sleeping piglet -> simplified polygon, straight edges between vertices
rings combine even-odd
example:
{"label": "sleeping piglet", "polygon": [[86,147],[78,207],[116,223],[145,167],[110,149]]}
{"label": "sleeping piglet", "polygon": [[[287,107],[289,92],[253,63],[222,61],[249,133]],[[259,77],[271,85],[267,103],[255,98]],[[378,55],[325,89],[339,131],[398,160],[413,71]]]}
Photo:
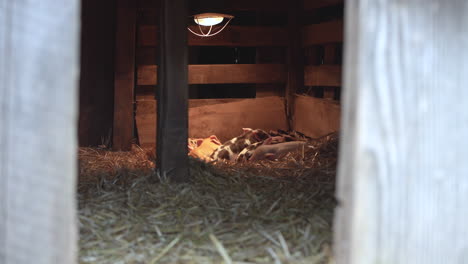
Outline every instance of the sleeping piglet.
{"label": "sleeping piglet", "polygon": [[300,141],[293,141],[289,142],[274,144],[270,145],[266,144],[260,146],[254,150],[252,155],[248,161],[255,161],[264,159],[268,159],[272,160],[277,159],[282,157],[288,153],[293,151],[302,149],[306,142]]}

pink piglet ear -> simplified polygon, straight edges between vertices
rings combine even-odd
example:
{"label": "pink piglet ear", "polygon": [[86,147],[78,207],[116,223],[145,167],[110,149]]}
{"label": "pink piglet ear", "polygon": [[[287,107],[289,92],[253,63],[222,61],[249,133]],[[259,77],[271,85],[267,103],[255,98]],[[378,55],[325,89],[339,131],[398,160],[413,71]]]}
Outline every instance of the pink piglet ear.
{"label": "pink piglet ear", "polygon": [[209,137],[211,141],[212,142],[218,145],[221,145],[221,143],[218,138],[214,135],[212,135]]}

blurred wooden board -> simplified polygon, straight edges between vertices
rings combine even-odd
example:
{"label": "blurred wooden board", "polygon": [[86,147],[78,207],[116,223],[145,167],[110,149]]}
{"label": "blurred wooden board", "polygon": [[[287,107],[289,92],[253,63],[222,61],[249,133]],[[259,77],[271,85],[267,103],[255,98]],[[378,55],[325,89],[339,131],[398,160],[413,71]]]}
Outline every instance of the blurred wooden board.
{"label": "blurred wooden board", "polygon": [[[217,84],[246,83],[286,83],[286,67],[282,64],[218,64],[216,65],[189,65],[189,84]],[[137,85],[157,85],[157,65],[144,65],[138,67],[137,80]]]}

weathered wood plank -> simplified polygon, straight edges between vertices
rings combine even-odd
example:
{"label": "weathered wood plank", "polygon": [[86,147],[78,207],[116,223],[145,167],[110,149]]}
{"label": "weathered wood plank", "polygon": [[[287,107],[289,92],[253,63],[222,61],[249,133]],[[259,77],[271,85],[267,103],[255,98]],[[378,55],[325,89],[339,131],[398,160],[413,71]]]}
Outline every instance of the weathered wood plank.
{"label": "weathered wood plank", "polygon": [[341,65],[322,65],[320,66],[306,66],[304,72],[304,84],[307,86],[341,86]]}
{"label": "weathered wood plank", "polygon": [[304,0],[304,10],[310,10],[325,7],[335,5],[343,4],[344,2],[344,0]]}
{"label": "weathered wood plank", "polygon": [[[257,27],[237,26],[228,26],[219,34],[209,38],[196,36],[187,30],[188,38],[188,46],[233,46],[237,47],[244,46],[250,47],[265,46],[287,46],[288,44],[286,28],[277,27],[263,27],[255,26]],[[157,26],[151,25],[143,25],[139,27],[138,42],[138,46],[157,46],[159,41],[158,41],[156,32],[158,31]],[[199,27],[193,27],[193,30],[197,31]]]}
{"label": "weathered wood plank", "polygon": [[113,148],[116,150],[130,150],[133,136],[133,125],[134,121],[133,102],[133,96],[135,76],[135,55],[136,21],[136,10],[132,5],[131,0],[119,0],[117,3],[116,47],[115,56],[115,68],[114,111]]}
{"label": "weathered wood plank", "polygon": [[62,1],[43,0],[39,2],[35,1],[1,1],[0,6],[0,252],[0,263],[35,263],[39,264],[58,263],[76,263],[78,247],[78,230],[76,213],[77,127],[80,26],[80,0]]}
{"label": "weathered wood plank", "polygon": [[[242,133],[241,129],[244,127],[261,128],[266,130],[275,129],[288,129],[284,106],[284,98],[280,97],[263,97],[265,98],[245,99],[195,99],[189,100],[189,137],[207,137],[211,135],[217,135],[223,141],[237,136]],[[142,146],[147,147],[154,147],[156,130],[153,128],[156,121],[156,101],[139,101],[137,105],[136,120],[139,133],[139,141]]]}
{"label": "weathered wood plank", "polygon": [[423,263],[428,264],[451,263],[468,263],[468,210],[466,204],[468,197],[468,166],[466,162],[468,155],[468,89],[468,49],[468,2],[464,0],[445,1],[441,0],[390,0],[374,1],[348,0],[346,14],[345,76],[343,104],[343,118],[339,159],[338,188],[337,193],[339,205],[336,212],[334,249],[337,263],[363,264],[388,263]]}
{"label": "weathered wood plank", "polygon": [[187,30],[188,5],[187,0],[162,0],[161,15],[161,26],[159,34],[159,38],[161,42],[159,55],[160,59],[158,73],[160,78],[157,93],[157,97],[159,101],[157,108],[157,147],[156,151],[157,155],[157,169],[161,176],[166,176],[175,181],[185,181],[189,180],[188,147],[187,148],[188,132],[188,63]]}
{"label": "weathered wood plank", "polygon": [[[286,73],[285,66],[281,64],[230,64],[228,65],[221,64],[217,65],[189,65],[189,84],[212,84],[235,83],[284,83],[286,80]],[[148,65],[144,66],[139,66],[138,70],[137,85],[156,85],[158,81],[157,78],[157,66],[153,65]]]}
{"label": "weathered wood plank", "polygon": [[326,135],[339,130],[340,124],[340,107],[338,103],[334,101],[321,99],[307,96],[297,95],[295,97],[294,111],[295,113],[293,120],[292,129],[302,132],[311,137],[316,138]]}
{"label": "weathered wood plank", "polygon": [[304,47],[313,45],[317,44],[336,43],[343,42],[343,21],[330,21],[332,22],[327,22],[319,24],[315,24],[303,27],[302,37],[303,35],[302,44]]}

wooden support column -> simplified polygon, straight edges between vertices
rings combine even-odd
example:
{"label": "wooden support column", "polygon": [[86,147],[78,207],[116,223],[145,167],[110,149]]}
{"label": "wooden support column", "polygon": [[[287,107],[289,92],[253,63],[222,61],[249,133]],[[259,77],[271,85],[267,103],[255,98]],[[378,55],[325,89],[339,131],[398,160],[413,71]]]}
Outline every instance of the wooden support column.
{"label": "wooden support column", "polygon": [[303,1],[299,0],[293,0],[289,2],[288,8],[288,40],[289,38],[287,57],[288,77],[285,96],[286,100],[286,111],[290,127],[292,127],[293,112],[295,95],[298,90],[302,90],[302,86],[304,85],[304,65],[302,49],[301,17],[303,8]]}
{"label": "wooden support column", "polygon": [[118,0],[117,3],[116,43],[115,48],[115,66],[114,111],[113,149],[118,150],[130,150],[133,137],[134,115],[134,97],[135,75],[135,54],[136,32],[136,14],[135,1],[129,0]]}
{"label": "wooden support column", "polygon": [[383,0],[379,1],[347,0],[346,5],[346,39],[342,129],[341,136],[337,195],[339,206],[336,212],[334,248],[337,264],[416,263],[434,264],[447,263],[468,263],[468,208],[466,202],[468,198],[468,109],[468,49],[468,2],[464,0],[452,0],[449,5],[443,0]]}
{"label": "wooden support column", "polygon": [[77,158],[78,91],[80,32],[80,1],[76,0],[65,1],[43,0],[39,2],[33,1],[0,1],[0,264],[20,263],[34,263],[38,264],[57,263],[76,263],[78,250],[77,204],[76,200]]}
{"label": "wooden support column", "polygon": [[[337,45],[335,44],[329,44],[324,46],[324,51],[323,64],[328,65],[332,65],[336,64],[336,57]],[[323,97],[327,99],[334,99],[336,87],[324,87],[324,92]]]}
{"label": "wooden support column", "polygon": [[160,47],[158,74],[157,107],[157,167],[161,176],[167,176],[176,181],[183,181],[189,179],[187,137],[188,139],[188,59],[187,36],[187,19],[188,15],[187,0],[162,0],[161,17],[161,27],[159,38],[161,44]]}

